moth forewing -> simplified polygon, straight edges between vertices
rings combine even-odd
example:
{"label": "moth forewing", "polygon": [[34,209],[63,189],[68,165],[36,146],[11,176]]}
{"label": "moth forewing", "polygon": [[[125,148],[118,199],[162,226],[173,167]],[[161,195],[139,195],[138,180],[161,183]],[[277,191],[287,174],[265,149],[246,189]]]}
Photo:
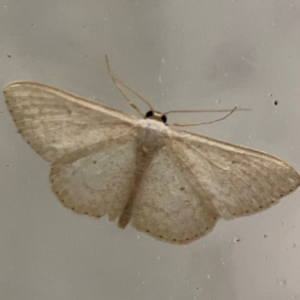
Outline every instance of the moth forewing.
{"label": "moth forewing", "polygon": [[207,196],[210,195],[211,200],[222,218],[229,219],[239,216],[249,215],[261,211],[278,202],[283,196],[287,195],[297,189],[300,184],[300,176],[295,169],[283,161],[266,153],[244,147],[234,145],[206,137],[185,132],[181,140],[179,137],[174,143],[174,147],[183,153],[179,158],[184,159],[184,163],[193,175],[198,179],[199,183],[207,192]]}
{"label": "moth forewing", "polygon": [[30,146],[40,155],[46,160],[52,162],[79,149],[81,149],[118,135],[121,135],[133,126],[137,120],[135,117],[128,116],[116,110],[92,101],[84,99],[55,88],[41,84],[30,82],[17,82],[6,86],[4,89],[4,96],[7,106],[20,133]]}

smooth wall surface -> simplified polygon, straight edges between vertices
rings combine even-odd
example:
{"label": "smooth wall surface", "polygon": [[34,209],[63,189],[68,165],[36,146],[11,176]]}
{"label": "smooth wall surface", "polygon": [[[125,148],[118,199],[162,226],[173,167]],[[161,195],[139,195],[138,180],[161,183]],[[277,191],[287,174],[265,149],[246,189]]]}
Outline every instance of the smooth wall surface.
{"label": "smooth wall surface", "polygon": [[[135,114],[110,81],[106,70],[104,54],[108,54],[114,74],[144,96],[160,111],[174,109],[231,108],[235,106],[251,108],[251,112],[237,112],[225,121],[211,125],[189,128],[194,132],[233,143],[255,148],[280,157],[300,171],[300,2],[295,0],[287,1],[266,0],[240,1],[191,1],[169,0],[160,1],[74,0],[47,1],[29,0],[0,1],[0,86],[16,80],[30,80],[52,85],[114,107],[131,114]],[[99,220],[77,215],[62,207],[51,192],[48,180],[49,164],[43,161],[20,137],[7,111],[1,94],[0,99],[0,299],[7,300],[131,299],[169,299],[276,300],[300,298],[300,190],[283,199],[280,204],[260,214],[231,221],[220,221],[209,235],[186,246],[177,246],[157,241],[136,231],[130,225],[123,231],[105,218]],[[174,114],[169,121],[180,122],[211,120],[221,116],[214,114]]]}

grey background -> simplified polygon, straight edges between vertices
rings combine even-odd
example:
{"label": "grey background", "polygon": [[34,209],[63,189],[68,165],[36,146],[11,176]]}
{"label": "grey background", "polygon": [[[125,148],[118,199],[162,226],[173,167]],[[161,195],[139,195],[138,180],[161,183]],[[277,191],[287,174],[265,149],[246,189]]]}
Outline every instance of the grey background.
{"label": "grey background", "polygon": [[[194,132],[268,152],[281,158],[300,170],[299,150],[300,106],[300,1],[259,0],[245,1],[194,1],[166,0],[162,1],[72,0],[49,1],[33,0],[0,0],[0,86],[15,80],[32,80],[51,85],[112,106],[128,113],[134,113],[114,87],[106,72],[104,54],[108,53],[114,73],[150,101],[159,111],[188,108],[231,108],[236,105],[251,108],[252,112],[237,112],[225,121],[211,125],[191,128]],[[300,299],[300,219],[299,190],[284,199],[280,204],[260,214],[227,222],[221,220],[209,235],[187,246],[176,246],[157,241],[128,227],[123,231],[105,218],[99,220],[77,215],[62,207],[50,190],[48,179],[49,165],[30,149],[17,133],[0,95],[0,299],[65,299],[205,299],[242,300],[265,299]],[[172,121],[180,122],[209,120],[221,116],[212,114],[172,115]],[[277,107],[272,103],[276,100],[280,101]]]}

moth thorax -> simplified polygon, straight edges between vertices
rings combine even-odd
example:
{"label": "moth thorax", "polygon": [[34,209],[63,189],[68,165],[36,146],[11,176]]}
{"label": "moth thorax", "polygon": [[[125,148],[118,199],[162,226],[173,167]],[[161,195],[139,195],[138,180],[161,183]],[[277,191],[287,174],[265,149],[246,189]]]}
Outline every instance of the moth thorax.
{"label": "moth thorax", "polygon": [[166,131],[170,131],[170,129],[162,123],[151,119],[142,119],[144,120],[139,120],[138,135],[139,141],[139,145],[150,150],[150,149],[154,148],[158,149],[162,146],[164,142],[164,138],[163,137],[167,135]]}
{"label": "moth thorax", "polygon": [[136,170],[139,175],[143,174],[145,170],[153,159],[153,158],[159,151],[164,145],[164,139],[161,135],[166,132],[163,131],[169,128],[162,123],[152,120],[147,119],[145,120],[140,120],[140,126],[138,130],[138,141],[139,141],[138,145],[136,165]]}

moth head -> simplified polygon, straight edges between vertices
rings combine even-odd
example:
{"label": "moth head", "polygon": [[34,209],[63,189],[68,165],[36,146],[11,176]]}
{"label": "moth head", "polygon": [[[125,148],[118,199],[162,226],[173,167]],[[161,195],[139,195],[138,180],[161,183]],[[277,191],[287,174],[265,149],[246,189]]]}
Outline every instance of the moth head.
{"label": "moth head", "polygon": [[167,123],[167,119],[166,115],[165,115],[161,113],[156,111],[150,111],[152,110],[148,111],[145,115],[145,119],[152,119],[165,124]]}

